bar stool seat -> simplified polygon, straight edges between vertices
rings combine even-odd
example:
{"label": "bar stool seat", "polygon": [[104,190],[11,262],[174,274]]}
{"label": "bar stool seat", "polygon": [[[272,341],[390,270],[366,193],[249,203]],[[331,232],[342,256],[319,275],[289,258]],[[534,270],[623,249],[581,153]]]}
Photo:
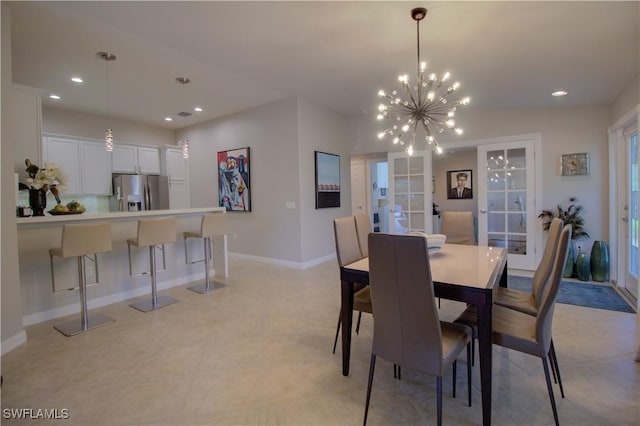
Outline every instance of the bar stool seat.
{"label": "bar stool seat", "polygon": [[158,271],[156,267],[156,256],[155,254],[156,246],[161,246],[164,261],[164,244],[169,243],[174,243],[176,240],[176,233],[177,227],[175,217],[168,217],[164,218],[142,219],[138,221],[137,236],[135,239],[127,239],[129,254],[129,261],[131,267],[131,246],[142,247],[149,247],[149,260],[152,292],[152,296],[151,300],[146,300],[132,304],[130,306],[143,312],[153,311],[178,302],[178,300],[169,296],[158,296],[157,291],[157,286],[156,275]]}
{"label": "bar stool seat", "polygon": [[61,247],[49,249],[52,284],[53,291],[56,293],[53,257],[66,258],[77,257],[78,263],[78,272],[81,313],[80,320],[72,320],[53,327],[66,336],[71,336],[82,333],[102,325],[116,321],[114,319],[103,314],[88,314],[87,299],[87,290],[85,260],[88,255],[93,255],[93,259],[89,258],[96,264],[96,278],[99,283],[99,276],[97,258],[97,253],[111,252],[112,248],[110,223],[92,223],[90,224],[64,224],[62,232]]}
{"label": "bar stool seat", "polygon": [[[204,262],[205,268],[205,282],[187,288],[190,290],[202,294],[221,288],[226,287],[226,285],[222,283],[214,281],[210,284],[210,259],[213,259],[212,248],[212,238],[216,236],[226,235],[227,231],[226,213],[211,213],[203,215],[199,232],[188,231],[183,233],[185,248],[185,263],[190,264]],[[204,249],[204,256],[202,260],[194,261],[189,260],[187,245],[187,238],[199,238],[203,239]]]}

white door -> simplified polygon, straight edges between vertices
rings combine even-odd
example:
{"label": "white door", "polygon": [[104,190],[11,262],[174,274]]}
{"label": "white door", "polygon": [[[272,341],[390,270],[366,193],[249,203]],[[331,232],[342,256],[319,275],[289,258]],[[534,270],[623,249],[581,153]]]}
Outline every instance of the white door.
{"label": "white door", "polygon": [[352,213],[353,215],[363,213],[367,213],[366,177],[365,160],[353,160],[351,163],[351,191]]}
{"label": "white door", "polygon": [[638,159],[639,155],[638,132],[637,128],[632,130],[625,132],[626,158],[626,186],[625,215],[622,219],[624,223],[622,228],[624,231],[624,237],[626,253],[623,254],[625,265],[625,272],[619,285],[627,289],[633,297],[638,298],[638,289],[639,235],[639,201],[638,196],[639,192]]}
{"label": "white door", "polygon": [[154,148],[138,147],[138,166],[139,173],[146,174],[160,174],[160,154],[158,149]]}
{"label": "white door", "polygon": [[81,188],[83,195],[111,195],[111,182],[112,178],[110,153],[105,150],[104,143],[97,143],[81,141],[79,144],[81,161],[80,161],[82,181]]}
{"label": "white door", "polygon": [[389,233],[404,234],[414,231],[432,233],[432,166],[431,161],[432,151],[415,151],[411,157],[404,153],[388,153],[389,182],[388,195],[389,203]]}
{"label": "white door", "polygon": [[[75,140],[52,137],[45,137],[43,140],[43,152],[44,162],[57,164],[67,176],[67,188],[63,195],[81,195],[79,156],[78,142]],[[40,167],[44,167],[43,163]]]}
{"label": "white door", "polygon": [[535,245],[535,236],[537,213],[535,202],[535,171],[534,140],[523,139],[512,141],[478,146],[478,235],[479,245],[500,247],[508,249],[508,266],[515,269],[534,270],[536,266]]}
{"label": "white door", "polygon": [[135,146],[115,145],[112,154],[112,171],[115,173],[138,173],[138,168],[137,150]]}
{"label": "white door", "polygon": [[171,180],[169,183],[169,209],[182,209],[190,207],[189,198],[189,190],[186,181]]}

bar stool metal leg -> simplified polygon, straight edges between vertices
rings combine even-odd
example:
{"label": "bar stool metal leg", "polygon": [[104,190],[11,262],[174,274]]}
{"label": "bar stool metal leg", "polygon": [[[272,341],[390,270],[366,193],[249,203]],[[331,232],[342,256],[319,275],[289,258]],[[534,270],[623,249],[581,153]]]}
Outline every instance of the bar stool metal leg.
{"label": "bar stool metal leg", "polygon": [[178,300],[169,296],[161,295],[163,296],[158,296],[157,292],[156,271],[156,267],[155,248],[153,245],[149,247],[150,265],[150,269],[152,292],[152,299],[132,304],[130,306],[143,312],[147,312],[159,309],[161,308],[178,302]]}
{"label": "bar stool metal leg", "polygon": [[81,311],[81,316],[80,321],[76,320],[72,320],[59,325],[55,325],[54,328],[66,336],[71,336],[82,333],[105,324],[116,321],[114,319],[103,314],[96,314],[88,315],[88,309],[86,287],[85,256],[83,255],[77,257],[78,265],[79,287]]}
{"label": "bar stool metal leg", "polygon": [[193,286],[187,287],[190,290],[202,294],[209,292],[213,290],[221,288],[226,287],[226,284],[221,283],[214,280],[211,284],[210,281],[210,260],[213,259],[212,253],[211,240],[210,236],[203,238],[204,246],[204,255],[205,275],[205,279],[204,283],[198,284]]}

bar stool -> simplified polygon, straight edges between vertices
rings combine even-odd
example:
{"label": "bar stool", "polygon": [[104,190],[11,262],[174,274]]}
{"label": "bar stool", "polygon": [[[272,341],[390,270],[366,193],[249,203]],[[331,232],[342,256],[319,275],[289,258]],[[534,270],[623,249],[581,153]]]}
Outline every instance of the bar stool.
{"label": "bar stool", "polygon": [[[87,290],[85,260],[87,258],[94,262],[96,269],[96,281],[99,282],[99,277],[97,257],[97,253],[110,252],[112,248],[110,223],[94,223],[90,224],[64,224],[62,232],[61,247],[49,249],[53,293],[55,293],[55,278],[53,257],[68,258],[77,256],[81,316],[80,320],[72,320],[53,327],[66,336],[73,336],[116,320],[103,314],[88,314],[87,299]],[[92,255],[93,259],[87,255]]]}
{"label": "bar stool", "polygon": [[[183,232],[185,251],[185,263],[190,264],[204,262],[205,268],[205,282],[187,288],[190,290],[202,294],[209,292],[209,291],[225,287],[227,286],[222,283],[214,281],[210,285],[210,259],[213,259],[212,250],[212,237],[223,235],[227,233],[226,213],[214,213],[203,215],[201,222],[200,232]],[[204,257],[202,260],[192,261],[189,260],[187,245],[187,238],[202,238],[204,246]]]}
{"label": "bar stool", "polygon": [[142,247],[149,247],[149,259],[151,280],[152,294],[152,299],[132,304],[130,306],[143,312],[147,312],[161,308],[178,302],[178,300],[169,296],[158,296],[157,291],[156,274],[158,270],[156,268],[156,256],[155,249],[159,245],[163,255],[163,264],[165,259],[164,248],[164,243],[174,243],[176,240],[176,221],[174,217],[169,217],[165,218],[143,219],[138,221],[137,238],[133,239],[127,239],[130,270],[130,276],[146,275],[147,272],[136,275],[131,274],[131,246]]}

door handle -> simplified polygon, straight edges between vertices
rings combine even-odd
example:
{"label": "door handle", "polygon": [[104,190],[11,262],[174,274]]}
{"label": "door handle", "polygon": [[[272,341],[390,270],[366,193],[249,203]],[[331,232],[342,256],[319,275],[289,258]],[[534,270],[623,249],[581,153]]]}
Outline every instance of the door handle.
{"label": "door handle", "polygon": [[629,221],[628,217],[624,216],[626,217],[622,217],[621,219],[623,222],[627,222]]}
{"label": "door handle", "polygon": [[487,210],[483,209],[482,210],[481,208],[480,213],[485,214],[487,213]]}

